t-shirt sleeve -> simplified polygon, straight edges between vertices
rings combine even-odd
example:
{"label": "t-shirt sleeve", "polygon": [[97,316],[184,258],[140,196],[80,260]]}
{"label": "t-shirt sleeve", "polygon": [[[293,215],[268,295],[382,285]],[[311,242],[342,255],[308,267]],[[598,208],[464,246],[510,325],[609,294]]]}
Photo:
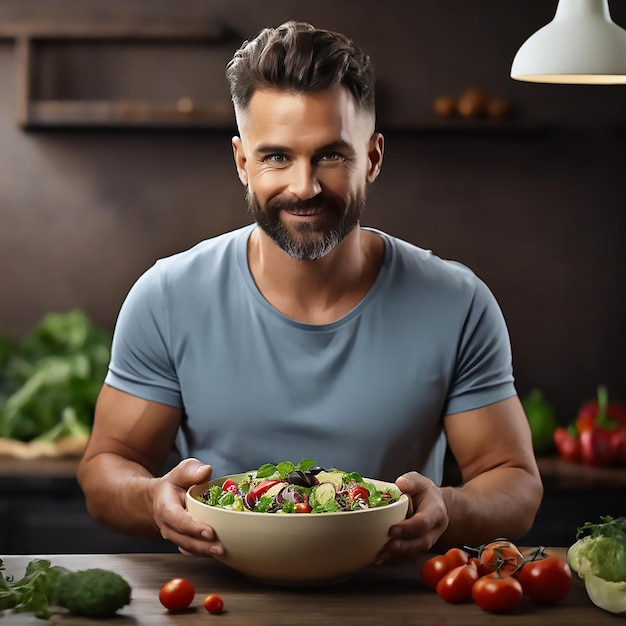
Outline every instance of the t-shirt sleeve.
{"label": "t-shirt sleeve", "polygon": [[158,262],[144,273],[133,286],[129,292],[120,310],[114,331],[110,363],[105,383],[117,389],[146,400],[157,402],[177,407],[182,407],[180,387],[170,347],[171,343],[167,316],[162,295],[161,275]]}
{"label": "t-shirt sleeve", "polygon": [[512,366],[512,355],[509,334],[502,312],[493,294],[481,280],[476,278],[475,289],[460,337],[458,346],[455,372],[444,411],[444,415],[475,409],[516,395]]}

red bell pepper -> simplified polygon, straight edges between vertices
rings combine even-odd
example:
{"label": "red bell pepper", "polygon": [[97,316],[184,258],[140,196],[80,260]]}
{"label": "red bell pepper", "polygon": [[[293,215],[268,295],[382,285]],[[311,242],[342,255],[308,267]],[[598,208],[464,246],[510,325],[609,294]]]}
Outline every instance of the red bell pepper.
{"label": "red bell pepper", "polygon": [[600,386],[597,391],[597,401],[589,402],[583,405],[579,411],[576,421],[576,426],[579,434],[597,427],[612,430],[626,429],[626,407],[615,403],[609,403],[608,398],[608,392],[605,386]]}
{"label": "red bell pepper", "polygon": [[581,449],[575,426],[566,427],[560,426],[555,429],[553,435],[555,446],[560,456],[566,461],[574,463],[581,461]]}
{"label": "red bell pepper", "polygon": [[626,464],[626,429],[620,429],[622,430],[612,431],[610,444],[614,463],[623,465]]}
{"label": "red bell pepper", "polygon": [[606,387],[602,386],[598,388],[598,398],[596,402],[589,402],[582,406],[576,420],[576,428],[579,435],[582,461],[588,465],[601,466],[626,463],[626,407],[613,403],[608,403],[608,393]]}
{"label": "red bell pepper", "polygon": [[614,431],[598,428],[594,428],[589,430],[585,430],[579,437],[582,463],[592,466],[606,466],[610,465],[614,462],[612,439]]}

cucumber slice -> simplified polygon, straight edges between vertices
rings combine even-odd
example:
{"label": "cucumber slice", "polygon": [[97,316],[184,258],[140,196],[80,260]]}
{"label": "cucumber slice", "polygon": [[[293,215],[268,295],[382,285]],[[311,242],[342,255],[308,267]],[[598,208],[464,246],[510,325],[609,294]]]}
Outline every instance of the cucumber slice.
{"label": "cucumber slice", "polygon": [[336,491],[340,490],[343,484],[343,474],[338,471],[321,471],[315,476],[320,484],[325,483],[332,483],[334,486]]}
{"label": "cucumber slice", "polygon": [[334,501],[336,494],[336,489],[334,484],[330,482],[324,482],[314,487],[315,499],[323,506],[327,505],[329,502]]}

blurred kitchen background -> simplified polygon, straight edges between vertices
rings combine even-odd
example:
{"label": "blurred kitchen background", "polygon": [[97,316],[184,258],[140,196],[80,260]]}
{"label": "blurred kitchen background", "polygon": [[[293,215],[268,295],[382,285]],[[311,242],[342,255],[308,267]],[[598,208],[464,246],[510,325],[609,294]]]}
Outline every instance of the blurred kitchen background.
{"label": "blurred kitchen background", "polygon": [[[573,419],[582,402],[594,398],[598,384],[607,385],[611,400],[626,402],[626,248],[626,202],[624,191],[626,136],[626,86],[573,86],[518,83],[508,77],[512,59],[524,40],[553,17],[557,0],[398,0],[386,4],[369,0],[299,2],[295,0],[0,0],[0,334],[19,339],[48,312],[80,309],[110,333],[122,301],[134,280],[156,260],[248,222],[229,142],[234,130],[223,67],[240,43],[264,27],[295,18],[348,34],[373,56],[378,78],[379,129],[387,136],[383,173],[371,188],[364,222],[468,265],[492,288],[509,323],[518,391],[523,395],[538,387],[551,400],[563,425]],[[445,96],[457,101],[470,90],[481,92],[492,105],[492,113],[445,116],[434,111],[434,102]],[[14,542],[0,547],[7,552],[36,547],[37,521],[27,537],[17,534],[13,494],[0,501],[0,530]],[[604,514],[626,484],[609,481],[586,489],[587,504],[575,516]],[[80,509],[71,478],[66,476],[68,491],[56,498],[59,529],[66,525],[67,500]],[[626,28],[626,2],[610,2],[613,19]],[[563,500],[555,501],[554,512],[581,495],[570,488]],[[561,527],[545,540],[564,541]],[[541,529],[547,529],[553,518],[547,510]],[[127,545],[111,541],[101,549]],[[579,490],[586,480],[575,477]],[[0,481],[10,495],[9,481]]]}

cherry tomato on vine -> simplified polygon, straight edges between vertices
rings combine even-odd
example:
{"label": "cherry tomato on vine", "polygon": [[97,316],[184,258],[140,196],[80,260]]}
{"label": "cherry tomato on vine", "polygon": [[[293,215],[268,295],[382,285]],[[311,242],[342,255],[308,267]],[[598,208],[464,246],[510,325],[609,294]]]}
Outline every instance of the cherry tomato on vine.
{"label": "cherry tomato on vine", "polygon": [[524,594],[534,602],[544,604],[554,604],[563,600],[567,595],[570,589],[572,581],[571,569],[565,560],[554,555],[543,556],[542,551],[538,558],[524,563],[516,576],[522,587]]}
{"label": "cherry tomato on vine", "polygon": [[472,589],[478,578],[478,571],[474,564],[469,563],[456,567],[443,576],[436,586],[437,594],[445,601],[451,603],[459,603],[470,599],[472,595]]}
{"label": "cherry tomato on vine", "polygon": [[430,588],[434,589],[441,578],[454,568],[467,563],[469,559],[469,554],[463,550],[458,548],[451,548],[444,554],[438,555],[430,558],[423,563],[420,570],[420,575],[423,583]]}
{"label": "cherry tomato on vine", "polygon": [[165,583],[160,590],[159,595],[159,600],[163,606],[172,612],[180,611],[189,607],[195,596],[195,590],[192,584],[187,580],[183,578],[174,578]]}
{"label": "cherry tomato on vine", "polygon": [[224,607],[224,603],[221,597],[217,594],[209,594],[204,597],[203,604],[204,608],[210,613],[215,614],[221,613]]}
{"label": "cherry tomato on vine", "polygon": [[522,586],[516,578],[510,575],[501,576],[498,572],[494,572],[488,575],[480,577],[476,582],[472,588],[471,596],[480,607],[489,612],[500,613],[508,612],[515,608],[520,602],[523,596],[523,591]]}
{"label": "cherry tomato on vine", "polygon": [[523,560],[523,555],[515,544],[507,540],[496,540],[480,547],[478,557],[479,561],[479,565],[478,569],[481,576],[487,575],[497,570],[503,576],[509,575],[516,570],[518,566]]}

